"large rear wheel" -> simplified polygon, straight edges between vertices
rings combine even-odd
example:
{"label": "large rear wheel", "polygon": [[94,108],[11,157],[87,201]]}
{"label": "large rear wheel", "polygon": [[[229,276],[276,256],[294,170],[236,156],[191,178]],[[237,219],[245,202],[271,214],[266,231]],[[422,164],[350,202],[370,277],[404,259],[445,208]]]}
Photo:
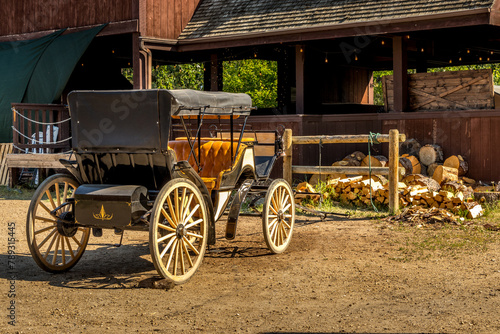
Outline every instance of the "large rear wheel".
{"label": "large rear wheel", "polygon": [[265,242],[272,253],[278,254],[284,252],[289,245],[291,240],[294,226],[295,216],[295,205],[293,192],[289,184],[283,179],[276,179],[270,184],[265,198],[262,217],[262,223]]}
{"label": "large rear wheel", "polygon": [[156,269],[162,277],[176,284],[182,284],[189,280],[199,267],[203,259],[207,243],[208,227],[208,219],[206,207],[201,192],[191,181],[184,179],[175,179],[170,181],[161,189],[154,204],[150,222],[150,236],[149,242],[152,259]]}
{"label": "large rear wheel", "polygon": [[87,245],[91,229],[76,226],[74,216],[73,205],[69,202],[79,184],[72,176],[57,174],[46,179],[37,189],[34,194],[29,208],[26,227],[28,244],[32,256],[35,261],[43,270],[54,273],[67,271],[79,261],[84,252]]}

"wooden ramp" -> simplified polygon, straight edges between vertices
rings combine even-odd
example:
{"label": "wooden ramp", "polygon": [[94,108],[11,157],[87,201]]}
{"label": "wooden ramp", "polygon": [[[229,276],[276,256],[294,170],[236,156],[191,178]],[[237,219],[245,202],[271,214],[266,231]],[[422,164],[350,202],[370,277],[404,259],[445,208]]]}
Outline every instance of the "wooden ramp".
{"label": "wooden ramp", "polygon": [[8,185],[9,179],[9,170],[6,162],[6,158],[8,154],[12,153],[13,149],[13,147],[12,143],[3,143],[5,144],[0,144],[0,185]]}

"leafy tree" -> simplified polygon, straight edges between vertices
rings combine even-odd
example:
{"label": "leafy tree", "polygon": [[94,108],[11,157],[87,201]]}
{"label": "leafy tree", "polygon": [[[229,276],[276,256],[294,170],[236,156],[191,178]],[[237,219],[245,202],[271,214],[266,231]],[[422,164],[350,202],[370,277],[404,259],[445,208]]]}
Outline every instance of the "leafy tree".
{"label": "leafy tree", "polygon": [[271,61],[252,59],[247,60],[231,61],[223,63],[223,78],[224,86],[223,90],[227,92],[243,92],[249,94],[252,98],[254,106],[261,108],[272,108],[277,106],[277,62]]}
{"label": "leafy tree", "polygon": [[153,88],[166,89],[186,89],[203,90],[204,74],[204,66],[200,63],[195,63],[193,64],[186,64],[170,65],[156,66],[152,71],[152,84]]}

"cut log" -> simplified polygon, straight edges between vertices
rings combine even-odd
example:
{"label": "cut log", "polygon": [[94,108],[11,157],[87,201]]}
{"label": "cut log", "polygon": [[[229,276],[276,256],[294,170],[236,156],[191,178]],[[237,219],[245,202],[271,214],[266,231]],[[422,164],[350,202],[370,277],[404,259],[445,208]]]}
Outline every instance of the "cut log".
{"label": "cut log", "polygon": [[475,180],[470,178],[464,177],[462,177],[462,181],[465,183],[470,184],[468,185],[473,185],[477,182]]}
{"label": "cut log", "polygon": [[365,154],[359,151],[356,151],[352,153],[344,158],[343,161],[346,161],[350,163],[349,165],[352,166],[360,166],[361,162],[366,156]]}
{"label": "cut log", "polygon": [[371,159],[371,167],[386,167],[388,163],[388,159],[384,156],[379,155],[375,156],[367,156],[362,160],[361,165],[362,166],[369,166],[370,162],[370,157]]}
{"label": "cut log", "polygon": [[401,157],[399,160],[399,166],[405,168],[405,176],[413,174],[413,166],[411,160],[405,157]]}
{"label": "cut log", "polygon": [[465,175],[468,171],[468,163],[464,160],[462,156],[458,155],[454,155],[449,157],[444,161],[443,166],[454,168],[458,169],[458,175],[461,176]]}
{"label": "cut log", "polygon": [[432,192],[436,192],[440,190],[441,188],[440,184],[435,180],[431,178],[427,177],[422,177],[417,180],[413,181],[413,183],[412,184],[424,186]]}
{"label": "cut log", "polygon": [[412,174],[420,174],[422,171],[422,167],[417,157],[413,155],[403,154],[402,157],[410,160],[412,164]]}
{"label": "cut log", "polygon": [[416,139],[413,138],[409,139],[400,144],[400,154],[402,155],[407,154],[413,156],[418,156],[419,152],[421,148],[421,145]]}
{"label": "cut log", "polygon": [[441,166],[441,164],[435,163],[430,165],[428,165],[426,171],[427,169],[427,176],[429,177],[433,177],[434,172],[437,167]]}
{"label": "cut log", "polygon": [[466,206],[468,210],[467,217],[469,219],[474,219],[483,215],[483,209],[481,205],[475,202],[470,202],[472,203],[466,203]]}
{"label": "cut log", "polygon": [[[321,174],[313,174],[309,180],[308,182],[313,185],[316,185],[319,181],[323,182],[327,182],[332,179],[341,178],[345,178],[346,176],[345,174],[341,173],[333,173],[329,174],[323,173]],[[347,161],[337,161],[332,164],[332,166],[353,166]]]}
{"label": "cut log", "polygon": [[468,187],[462,184],[457,181],[451,181],[443,184],[442,184],[441,188],[444,190],[449,191],[456,194],[460,192],[464,194],[464,198],[468,198],[472,197],[473,193],[472,187]]}
{"label": "cut log", "polygon": [[482,202],[493,203],[500,201],[500,192],[474,192],[474,198]]}
{"label": "cut log", "polygon": [[438,166],[435,170],[432,178],[438,182],[440,184],[451,181],[458,181],[458,170],[454,168],[446,167],[442,166]]}
{"label": "cut log", "polygon": [[419,159],[422,164],[426,166],[428,166],[434,163],[438,163],[443,162],[443,153],[442,149],[439,145],[429,144],[422,147],[419,152]]}

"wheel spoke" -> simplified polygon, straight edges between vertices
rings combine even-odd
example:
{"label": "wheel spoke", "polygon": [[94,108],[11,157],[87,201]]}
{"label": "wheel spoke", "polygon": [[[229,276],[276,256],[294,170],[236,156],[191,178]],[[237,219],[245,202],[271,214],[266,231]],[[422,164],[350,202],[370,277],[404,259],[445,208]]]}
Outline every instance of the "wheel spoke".
{"label": "wheel spoke", "polygon": [[56,206],[52,196],[50,192],[50,189],[47,189],[45,192],[45,193],[51,204],[53,209],[54,209],[58,206]]}
{"label": "wheel spoke", "polygon": [[178,239],[175,238],[174,241],[173,248],[172,246],[173,250],[170,252],[169,256],[166,266],[166,270],[167,268],[167,271],[170,266],[171,261],[175,251],[177,245]]}
{"label": "wheel spoke", "polygon": [[179,219],[182,223],[183,220],[182,218],[184,215],[184,211],[185,213],[186,208],[184,204],[187,188],[184,187],[182,190],[182,195],[180,201],[181,206],[180,209],[179,215]]}
{"label": "wheel spoke", "polygon": [[279,194],[279,200],[280,208],[284,207],[283,206],[283,201],[284,189],[285,188],[282,187],[278,188]]}
{"label": "wheel spoke", "polygon": [[57,256],[59,248],[59,244],[61,235],[57,235],[57,238],[55,247],[52,260],[52,265],[55,265],[57,260]]}
{"label": "wheel spoke", "polygon": [[278,224],[276,222],[272,228],[270,232],[270,235],[273,239],[275,244],[275,240],[277,228]]}
{"label": "wheel spoke", "polygon": [[[285,207],[286,203],[290,203],[288,201],[290,197],[289,194],[286,194],[285,198],[282,204],[282,207]],[[283,209],[283,212],[287,211],[285,210],[287,209]]]}
{"label": "wheel spoke", "polygon": [[194,237],[199,239],[203,239],[204,237],[201,235],[190,232],[185,233],[189,236]]}
{"label": "wheel spoke", "polygon": [[168,234],[158,239],[157,240],[158,244],[159,243],[167,239],[174,237],[177,234],[175,233],[172,233]]}
{"label": "wheel spoke", "polygon": [[182,220],[183,221],[187,221],[186,216],[188,211],[187,210],[190,206],[193,198],[194,196],[194,195],[192,192],[189,196],[188,200],[185,206],[186,209],[183,215]]}
{"label": "wheel spoke", "polygon": [[175,189],[174,192],[175,210],[175,214],[176,220],[179,225],[181,223],[180,219],[179,210],[179,198],[178,189]]}
{"label": "wheel spoke", "polygon": [[[177,225],[168,214],[164,208],[161,208],[161,210],[162,214],[173,228],[176,228],[177,226]],[[162,225],[166,227],[166,225],[163,225],[162,223]]]}
{"label": "wheel spoke", "polygon": [[283,220],[283,224],[289,229],[291,229],[291,226],[285,221],[287,220]]}
{"label": "wheel spoke", "polygon": [[55,218],[55,219],[59,218],[53,214],[52,213],[50,209],[44,204],[42,203],[44,202],[39,201],[39,204],[50,216]]}
{"label": "wheel spoke", "polygon": [[[60,192],[60,188],[59,183],[55,183],[56,197],[57,203],[59,207],[61,204]],[[65,184],[67,183],[66,181]]]}
{"label": "wheel spoke", "polygon": [[60,236],[61,251],[62,259],[62,265],[66,264],[65,257],[64,236]]}
{"label": "wheel spoke", "polygon": [[58,223],[57,222],[57,221],[43,217],[39,216],[35,216],[34,218],[38,220],[40,220],[46,222],[50,222],[54,224]]}
{"label": "wheel spoke", "polygon": [[178,249],[180,259],[181,269],[182,275],[184,275],[186,271],[184,259],[184,254],[183,250],[185,246],[182,240],[179,240],[179,247],[178,245],[179,251]]}
{"label": "wheel spoke", "polygon": [[183,239],[185,243],[196,255],[197,255],[201,254],[199,252],[186,237],[183,237]]}
{"label": "wheel spoke", "polygon": [[176,232],[176,229],[173,228],[169,226],[159,223],[158,222],[158,227],[165,230],[172,232]]}
{"label": "wheel spoke", "polygon": [[41,229],[33,233],[36,234],[34,235],[39,234],[54,228],[55,229],[57,228],[53,225],[51,226],[49,226]]}
{"label": "wheel spoke", "polygon": [[70,253],[71,258],[73,259],[75,256],[72,249],[70,242],[68,237],[63,238],[65,239],[68,247],[68,249]]}
{"label": "wheel spoke", "polygon": [[274,192],[271,198],[272,202],[271,208],[273,208],[274,206],[275,210],[274,210],[277,214],[278,212],[280,207],[279,206],[276,201],[276,194],[277,196],[276,192]]}
{"label": "wheel spoke", "polygon": [[278,210],[274,208],[272,204],[270,204],[269,207],[277,216],[278,214]]}
{"label": "wheel spoke", "polygon": [[47,235],[45,239],[39,244],[37,245],[39,249],[53,236],[53,234],[57,232],[57,227],[52,227],[54,228],[52,232]]}
{"label": "wheel spoke", "polygon": [[178,260],[179,254],[179,246],[180,242],[177,242],[175,249],[175,254],[174,263],[173,274],[176,275],[177,275],[177,271],[179,259]]}
{"label": "wheel spoke", "polygon": [[166,253],[168,250],[177,239],[175,238],[173,238],[173,239],[169,241],[169,242],[165,247],[160,255],[160,258],[164,258],[163,257]]}
{"label": "wheel spoke", "polygon": [[79,247],[83,246],[82,245],[75,237],[76,236],[72,236],[72,239],[76,242]]}
{"label": "wheel spoke", "polygon": [[276,218],[279,216],[275,215],[269,215],[266,217],[271,218]]}
{"label": "wheel spoke", "polygon": [[[177,227],[178,223],[179,223],[177,218],[175,215],[175,209],[171,201],[170,194],[167,196],[167,200],[169,211],[172,214],[174,215],[171,215],[172,219],[166,219],[171,223],[173,227]],[[165,214],[163,214],[167,217],[166,211]],[[162,208],[163,211],[165,211],[164,209]]]}
{"label": "wheel spoke", "polygon": [[188,260],[189,266],[192,267],[193,267],[193,263],[190,255],[186,245],[186,242],[183,242],[182,244],[184,253],[185,253]]}
{"label": "wheel spoke", "polygon": [[268,229],[271,229],[278,221],[278,219],[276,218],[272,220],[270,224],[269,222]]}
{"label": "wheel spoke", "polygon": [[289,225],[285,223],[287,222],[283,222],[283,225],[281,225],[282,231],[284,235],[284,239],[287,239],[288,238],[288,234],[284,225]]}
{"label": "wheel spoke", "polygon": [[292,204],[290,203],[289,202],[283,210],[283,212],[285,212],[289,209]]}
{"label": "wheel spoke", "polygon": [[203,222],[203,218],[202,220],[201,218],[185,226],[186,229],[188,229],[194,226],[199,224],[199,223]]}
{"label": "wheel spoke", "polygon": [[200,206],[200,204],[197,204],[189,214],[184,221],[189,221],[194,214],[198,209]]}

